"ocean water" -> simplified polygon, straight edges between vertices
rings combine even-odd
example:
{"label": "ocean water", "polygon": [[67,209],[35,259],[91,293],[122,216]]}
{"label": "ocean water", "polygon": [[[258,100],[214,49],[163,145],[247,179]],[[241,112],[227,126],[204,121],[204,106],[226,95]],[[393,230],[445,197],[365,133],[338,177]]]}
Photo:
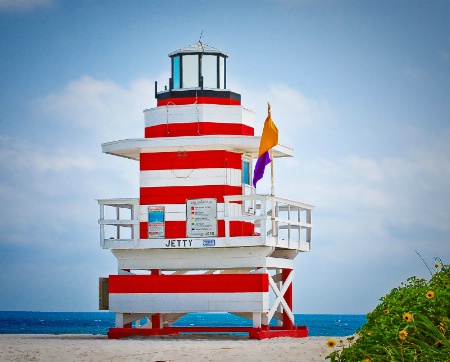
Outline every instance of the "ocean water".
{"label": "ocean water", "polygon": [[[109,329],[114,326],[114,313],[104,312],[40,312],[0,311],[0,334],[83,334],[106,335]],[[352,334],[366,322],[365,315],[341,315],[319,314],[295,314],[295,325],[307,325],[310,336],[347,336]],[[177,321],[173,326],[251,326],[251,321],[225,313],[191,313]]]}

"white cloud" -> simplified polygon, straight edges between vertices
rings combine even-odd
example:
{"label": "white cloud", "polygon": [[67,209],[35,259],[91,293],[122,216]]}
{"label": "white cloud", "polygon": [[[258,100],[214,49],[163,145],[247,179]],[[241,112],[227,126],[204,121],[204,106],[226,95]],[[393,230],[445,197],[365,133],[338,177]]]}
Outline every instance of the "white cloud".
{"label": "white cloud", "polygon": [[[67,145],[74,147],[81,152],[69,149],[59,153],[53,167],[65,164],[64,159],[65,155],[70,154],[72,163],[86,166],[92,161],[94,167],[108,174],[124,180],[127,185],[135,184],[138,179],[138,166],[136,162],[107,155],[102,155],[100,147],[102,143],[130,138],[142,138],[144,134],[144,119],[143,110],[157,106],[154,96],[154,79],[137,79],[124,86],[109,80],[99,80],[88,76],[84,76],[71,82],[59,92],[42,97],[35,101],[36,109],[41,112],[41,117],[47,118],[50,126],[57,125],[62,127],[62,131],[58,135],[59,143],[63,145],[62,149],[66,149]],[[120,189],[117,183],[111,187],[104,185],[99,189],[100,197],[124,197],[124,195],[112,195],[113,191]],[[155,78],[161,84],[170,77],[166,71]],[[90,162],[85,156],[92,159]]]}
{"label": "white cloud", "polygon": [[[69,83],[61,92],[48,95],[37,100],[37,106],[43,110],[44,114],[58,122],[63,122],[69,127],[82,130],[89,133],[96,138],[104,142],[127,138],[138,138],[143,137],[144,131],[143,110],[157,105],[154,99],[154,82],[147,79],[139,79],[131,82],[126,88],[114,82],[95,79],[88,76],[85,76]],[[165,76],[169,77],[165,74],[159,77]]]}
{"label": "white cloud", "polygon": [[94,168],[94,160],[84,153],[80,147],[74,147],[74,149],[63,148],[58,146],[52,149],[45,148],[41,145],[21,140],[0,136],[0,163],[4,171],[8,170],[10,171],[27,170],[27,172],[33,171],[37,172],[75,170],[90,170]]}
{"label": "white cloud", "polygon": [[[3,221],[0,226],[3,237],[0,244],[26,245],[35,243],[37,239],[42,247],[59,245],[60,239],[71,229],[76,228],[82,234],[87,225],[94,225],[98,216],[95,198],[130,196],[136,195],[138,191],[138,169],[135,162],[128,160],[118,160],[101,154],[99,149],[84,147],[84,140],[71,140],[70,145],[65,147],[58,145],[51,147],[45,147],[37,142],[4,137],[0,137],[0,167],[3,171],[0,181],[0,196],[3,201],[0,205],[0,212]],[[119,192],[129,192],[125,196]]]}
{"label": "white cloud", "polygon": [[357,173],[357,177],[371,183],[379,183],[383,182],[384,178],[384,173],[382,169],[378,163],[374,159],[363,158],[359,156],[353,155],[348,158],[348,163],[351,168]]}
{"label": "white cloud", "polygon": [[367,216],[367,223],[379,216],[393,224],[421,227],[431,227],[443,230],[450,231],[448,203],[450,202],[450,191],[447,186],[450,182],[449,162],[447,156],[437,150],[418,155],[414,152],[379,159],[375,154],[371,159],[353,155],[346,158],[304,160],[298,169],[289,168],[281,177],[288,190],[295,190],[296,179],[301,186],[302,193],[311,195],[311,199],[321,207],[330,208],[334,210],[335,217],[347,215],[363,210],[370,212]]}
{"label": "white cloud", "polygon": [[17,11],[21,12],[28,11],[38,8],[43,7],[49,7],[54,4],[54,0],[0,0],[0,11]]}
{"label": "white cloud", "polygon": [[295,144],[298,136],[306,129],[312,127],[324,127],[325,125],[333,122],[335,118],[335,113],[331,106],[324,100],[319,100],[308,97],[296,89],[284,84],[270,84],[267,89],[254,88],[250,86],[241,84],[239,80],[232,78],[229,82],[233,84],[234,91],[242,94],[242,104],[255,112],[255,135],[261,134],[264,121],[267,115],[267,103],[270,102],[272,118],[279,130],[280,144],[289,145]]}

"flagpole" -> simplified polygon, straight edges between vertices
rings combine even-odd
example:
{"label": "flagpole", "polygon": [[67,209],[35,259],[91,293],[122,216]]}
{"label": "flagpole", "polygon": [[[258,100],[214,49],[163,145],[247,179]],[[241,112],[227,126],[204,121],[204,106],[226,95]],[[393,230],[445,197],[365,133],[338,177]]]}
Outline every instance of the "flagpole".
{"label": "flagpole", "polygon": [[[274,213],[275,204],[273,198],[275,196],[274,187],[274,172],[273,153],[272,148],[269,149],[269,153],[271,169],[271,197],[272,195],[271,204],[272,204],[271,211],[272,231],[272,236],[277,237],[278,237],[278,233],[277,226],[275,221],[276,213]],[[270,108],[270,104],[268,101],[268,114],[270,118],[271,116]]]}
{"label": "flagpole", "polygon": [[[272,231],[272,236],[277,236],[277,232],[276,227],[274,210],[275,206],[274,207],[275,204],[273,199],[274,195],[274,172],[273,161],[273,157],[272,148],[271,150],[270,148],[269,153],[271,168],[271,206],[272,204],[271,211]],[[270,110],[270,106],[269,104],[269,108]]]}
{"label": "flagpole", "polygon": [[274,196],[275,192],[274,191],[274,173],[273,156],[272,149],[270,149],[269,152],[270,157],[271,171],[271,196]]}
{"label": "flagpole", "polygon": [[[270,148],[269,152],[271,168],[271,196],[274,196],[275,192],[274,191],[274,170],[273,159],[273,155],[272,148]],[[271,110],[270,112],[271,106],[270,108],[270,104],[268,101],[268,112],[269,118],[271,115]]]}

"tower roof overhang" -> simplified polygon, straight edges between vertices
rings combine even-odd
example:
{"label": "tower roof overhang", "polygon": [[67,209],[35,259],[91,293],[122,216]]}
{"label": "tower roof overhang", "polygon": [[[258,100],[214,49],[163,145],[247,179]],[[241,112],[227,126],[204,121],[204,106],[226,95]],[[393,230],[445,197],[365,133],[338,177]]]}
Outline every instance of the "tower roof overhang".
{"label": "tower roof overhang", "polygon": [[199,42],[187,46],[170,53],[168,57],[173,57],[180,54],[216,54],[221,55],[225,57],[228,57],[228,55],[219,49],[216,48],[203,43],[199,41]]}
{"label": "tower roof overhang", "polygon": [[[212,150],[225,150],[243,153],[255,158],[258,157],[260,141],[261,137],[243,136],[215,136],[171,137],[132,139],[115,141],[102,144],[102,152],[108,154],[135,160],[140,160],[140,153],[166,152],[187,151]],[[294,151],[292,148],[279,144],[272,148],[273,153],[273,157],[293,157]]]}

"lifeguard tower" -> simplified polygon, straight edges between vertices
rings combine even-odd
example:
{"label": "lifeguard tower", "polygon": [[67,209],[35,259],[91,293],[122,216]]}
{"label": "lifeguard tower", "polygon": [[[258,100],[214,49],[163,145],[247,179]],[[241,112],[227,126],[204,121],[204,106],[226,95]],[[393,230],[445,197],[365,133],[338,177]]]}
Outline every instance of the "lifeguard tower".
{"label": "lifeguard tower", "polygon": [[[256,194],[252,181],[253,160],[258,157],[260,137],[254,135],[253,121],[254,113],[241,105],[241,96],[227,89],[226,66],[228,56],[220,50],[199,42],[169,54],[171,61],[171,78],[164,90],[160,91],[155,81],[156,107],[144,111],[146,137],[102,143],[102,152],[140,162],[140,197],[136,199],[98,199],[100,207],[100,246],[111,250],[118,262],[118,274],[100,279],[100,309],[115,312],[115,327],[109,330],[108,338],[173,334],[184,332],[247,332],[250,338],[260,339],[283,336],[307,337],[307,327],[294,325],[292,284],[294,276],[294,258],[301,252],[309,251],[311,246],[311,205],[270,195]],[[213,327],[173,326],[175,322],[189,312],[226,312],[249,319],[253,323],[237,327]],[[272,149],[273,158],[293,157],[293,149],[279,144]]]}

